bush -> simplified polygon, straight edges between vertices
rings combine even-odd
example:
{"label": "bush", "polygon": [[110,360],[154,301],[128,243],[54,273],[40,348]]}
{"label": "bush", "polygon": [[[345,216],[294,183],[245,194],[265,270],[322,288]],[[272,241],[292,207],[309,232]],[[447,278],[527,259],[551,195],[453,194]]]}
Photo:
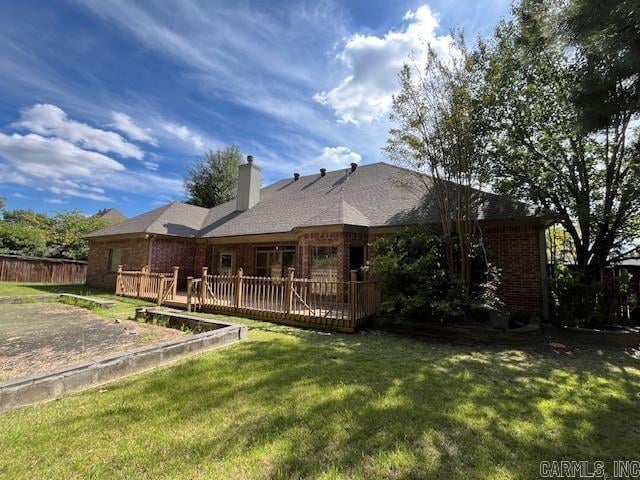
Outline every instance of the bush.
{"label": "bush", "polygon": [[373,245],[373,257],[370,268],[374,275],[379,279],[382,295],[382,313],[392,313],[403,319],[414,319],[424,321],[445,321],[460,320],[473,314],[479,310],[499,307],[499,301],[496,294],[498,280],[498,269],[486,264],[483,252],[478,244],[472,253],[472,291],[469,299],[465,298],[462,280],[449,272],[446,263],[444,240],[427,226],[405,228],[393,236],[379,238]]}
{"label": "bush", "polygon": [[593,328],[614,323],[622,323],[627,319],[622,307],[625,303],[632,309],[636,306],[637,300],[630,286],[630,278],[627,272],[615,277],[612,269],[603,271],[598,280],[589,279],[581,272],[564,265],[554,265],[551,277],[551,295],[553,310],[553,322],[562,326],[575,326]]}

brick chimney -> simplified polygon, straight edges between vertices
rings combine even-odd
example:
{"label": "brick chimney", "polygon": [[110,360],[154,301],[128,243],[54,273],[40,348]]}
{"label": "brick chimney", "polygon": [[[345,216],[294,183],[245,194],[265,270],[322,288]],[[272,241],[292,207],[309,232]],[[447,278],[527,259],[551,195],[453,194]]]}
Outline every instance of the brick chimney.
{"label": "brick chimney", "polygon": [[258,203],[260,198],[261,178],[261,168],[254,164],[253,156],[249,155],[247,158],[247,163],[239,166],[238,177],[238,187],[236,205],[236,211],[245,211],[253,207]]}

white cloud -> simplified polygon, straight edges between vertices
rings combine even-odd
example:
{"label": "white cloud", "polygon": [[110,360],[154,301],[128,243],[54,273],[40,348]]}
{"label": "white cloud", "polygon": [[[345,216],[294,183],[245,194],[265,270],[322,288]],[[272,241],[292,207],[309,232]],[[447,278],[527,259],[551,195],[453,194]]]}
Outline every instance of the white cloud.
{"label": "white cloud", "polygon": [[65,204],[68,202],[66,201],[61,199],[55,198],[51,198],[43,200],[47,203],[52,204]]}
{"label": "white cloud", "polygon": [[316,160],[321,167],[327,165],[332,166],[348,166],[352,163],[358,163],[361,159],[361,155],[347,147],[343,146],[337,146],[335,147],[324,147],[320,156],[318,156]]}
{"label": "white cloud", "polygon": [[64,111],[55,105],[47,104],[37,104],[22,111],[20,119],[11,126],[24,129],[48,137],[56,137],[86,149],[95,150],[102,153],[114,152],[124,157],[134,158],[140,160],[144,157],[144,152],[137,146],[128,142],[120,135],[114,132],[98,129],[77,121],[70,119]]}
{"label": "white cloud", "polygon": [[109,125],[127,135],[132,140],[144,142],[157,147],[157,141],[151,134],[151,130],[147,128],[143,128],[137,125],[129,115],[121,112],[112,112],[113,123]]}
{"label": "white cloud", "polygon": [[422,5],[414,11],[408,11],[403,18],[407,23],[401,31],[390,31],[383,36],[353,34],[336,57],[350,72],[335,88],[315,94],[313,98],[319,103],[333,108],[340,123],[370,123],[383,117],[389,112],[392,102],[392,96],[398,89],[398,75],[404,63],[408,61],[411,54],[415,54],[417,62],[421,61],[426,45],[430,45],[438,52],[448,52],[452,46],[451,35],[438,36],[436,32],[438,25],[438,20],[427,5]]}
{"label": "white cloud", "polygon": [[13,194],[14,197],[22,199],[26,199],[27,197],[24,195],[18,192],[17,192]]}
{"label": "white cloud", "polygon": [[166,131],[181,140],[187,143],[191,143],[196,150],[202,150],[204,143],[203,138],[199,135],[194,133],[190,130],[184,125],[180,125],[173,123],[165,123],[163,126]]}
{"label": "white cloud", "polygon": [[151,161],[144,161],[143,163],[146,168],[150,170],[155,171],[159,168],[159,164],[155,162]]}
{"label": "white cloud", "polygon": [[129,171],[119,162],[103,154],[84,150],[73,144],[62,139],[45,137],[34,134],[21,135],[17,134],[7,135],[0,132],[0,183],[27,185],[40,191],[48,191],[60,196],[84,198],[97,201],[110,201],[111,199],[105,191],[109,189],[139,194],[162,194],[183,195],[182,179],[157,175],[146,171]]}
{"label": "white cloud", "polygon": [[0,156],[4,157],[14,170],[14,174],[24,178],[31,177],[45,179],[79,178],[84,179],[124,170],[124,165],[102,154],[84,150],[69,142],[58,138],[49,138],[34,134],[21,135],[17,134],[7,135],[0,132]]}

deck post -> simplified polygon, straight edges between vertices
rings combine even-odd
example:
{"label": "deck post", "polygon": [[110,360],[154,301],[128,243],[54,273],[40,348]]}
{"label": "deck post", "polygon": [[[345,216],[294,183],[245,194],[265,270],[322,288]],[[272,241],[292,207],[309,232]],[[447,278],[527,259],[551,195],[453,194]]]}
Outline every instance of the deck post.
{"label": "deck post", "polygon": [[191,313],[191,298],[193,286],[192,285],[193,281],[193,277],[188,275],[187,280],[187,311]]}
{"label": "deck post", "polygon": [[200,290],[199,294],[201,303],[204,303],[204,299],[206,294],[207,284],[206,286],[207,281],[206,279],[208,272],[208,267],[203,265],[201,273]]}
{"label": "deck post", "polygon": [[235,289],[235,307],[240,308],[242,304],[242,299],[243,277],[243,269],[239,268],[237,273]]}
{"label": "deck post", "polygon": [[146,267],[147,266],[142,266],[140,272],[138,276],[139,279],[137,287],[137,298],[141,298],[143,290],[143,282],[145,277]]}
{"label": "deck post", "polygon": [[120,295],[121,293],[121,287],[122,277],[123,265],[118,265],[117,270],[116,286],[115,291],[115,295]]}
{"label": "deck post", "polygon": [[352,328],[356,329],[357,323],[357,290],[358,286],[357,279],[358,270],[350,270],[349,295],[349,322]]}
{"label": "deck post", "polygon": [[157,305],[160,306],[162,305],[163,295],[166,279],[163,275],[159,280],[159,285],[157,297]]}
{"label": "deck post", "polygon": [[286,311],[287,315],[290,315],[293,309],[293,302],[294,282],[293,284],[295,269],[292,267],[288,267],[287,273],[286,286]]}
{"label": "deck post", "polygon": [[172,299],[175,299],[177,293],[177,289],[178,277],[179,266],[173,266],[173,284],[172,295]]}

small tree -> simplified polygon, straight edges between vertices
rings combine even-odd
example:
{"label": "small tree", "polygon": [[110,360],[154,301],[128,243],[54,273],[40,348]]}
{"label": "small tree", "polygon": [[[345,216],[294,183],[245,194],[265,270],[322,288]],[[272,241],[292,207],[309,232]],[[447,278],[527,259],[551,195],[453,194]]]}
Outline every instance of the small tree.
{"label": "small tree", "polygon": [[209,208],[219,205],[236,197],[236,191],[238,172],[238,167],[242,162],[242,156],[239,149],[234,146],[228,146],[223,149],[208,152],[202,157],[197,160],[195,164],[188,169],[184,182],[188,196],[187,203],[198,206]]}
{"label": "small tree", "polygon": [[429,46],[424,66],[405,64],[400,74],[401,92],[393,98],[393,110],[391,118],[398,126],[391,129],[385,152],[392,162],[415,172],[423,188],[423,194],[436,202],[439,214],[446,255],[446,263],[450,276],[459,278],[463,303],[468,304],[471,291],[471,252],[475,243],[481,242],[481,232],[477,221],[478,207],[481,201],[481,193],[478,189],[486,179],[485,156],[479,137],[474,89],[477,81],[474,56],[467,50],[461,35],[456,41],[451,54],[444,58]]}

